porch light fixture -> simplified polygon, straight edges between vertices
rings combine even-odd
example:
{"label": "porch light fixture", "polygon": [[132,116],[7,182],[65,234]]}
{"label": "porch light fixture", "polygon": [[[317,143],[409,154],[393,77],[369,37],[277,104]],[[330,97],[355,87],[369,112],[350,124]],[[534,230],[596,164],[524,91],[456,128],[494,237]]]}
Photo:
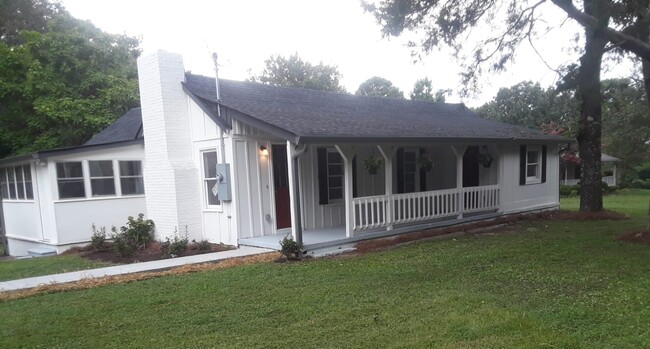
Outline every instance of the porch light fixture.
{"label": "porch light fixture", "polygon": [[259,149],[260,149],[262,155],[264,156],[268,156],[268,151],[266,147],[267,146],[262,145]]}

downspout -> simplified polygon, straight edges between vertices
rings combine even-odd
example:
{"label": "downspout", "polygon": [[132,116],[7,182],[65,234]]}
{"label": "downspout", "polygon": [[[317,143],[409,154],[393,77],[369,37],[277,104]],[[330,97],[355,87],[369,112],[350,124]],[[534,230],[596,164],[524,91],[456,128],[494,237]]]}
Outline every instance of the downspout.
{"label": "downspout", "polygon": [[301,215],[300,184],[299,157],[305,152],[307,148],[306,143],[301,145],[296,145],[295,152],[292,156],[293,165],[294,169],[294,176],[295,180],[293,189],[295,193],[294,198],[297,200],[294,206],[296,221],[296,234],[295,239],[298,244],[302,244],[303,242],[302,222]]}
{"label": "downspout", "polygon": [[[215,69],[215,79],[216,95],[216,99],[217,117],[222,118],[221,114],[220,103],[221,102],[220,95],[220,91],[218,73],[217,53],[216,52],[212,54],[212,56]],[[225,146],[224,133],[223,129],[219,126],[220,142],[221,163],[226,163],[225,158]]]}

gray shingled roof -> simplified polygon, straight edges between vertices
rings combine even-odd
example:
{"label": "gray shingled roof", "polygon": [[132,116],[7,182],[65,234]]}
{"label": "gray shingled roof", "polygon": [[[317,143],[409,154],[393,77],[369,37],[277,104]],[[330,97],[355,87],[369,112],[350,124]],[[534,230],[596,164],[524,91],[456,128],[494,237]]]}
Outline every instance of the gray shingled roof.
{"label": "gray shingled roof", "polygon": [[112,124],[103,129],[102,131],[94,136],[83,145],[92,145],[107,144],[135,140],[143,137],[142,130],[142,119],[141,108],[137,107],[130,110],[125,114],[119,118]]}
{"label": "gray shingled roof", "polygon": [[[564,141],[564,138],[545,134],[541,131],[489,120],[482,118],[462,104],[434,103],[387,98],[369,97],[304,89],[272,86],[256,83],[220,79],[221,105],[250,116],[266,124],[274,126],[293,134],[302,141],[334,139],[352,139],[356,140],[371,139],[401,140],[410,139],[441,139],[445,140],[460,139],[529,140]],[[214,103],[216,96],[215,79],[187,73],[185,87],[189,92],[210,103]]]}

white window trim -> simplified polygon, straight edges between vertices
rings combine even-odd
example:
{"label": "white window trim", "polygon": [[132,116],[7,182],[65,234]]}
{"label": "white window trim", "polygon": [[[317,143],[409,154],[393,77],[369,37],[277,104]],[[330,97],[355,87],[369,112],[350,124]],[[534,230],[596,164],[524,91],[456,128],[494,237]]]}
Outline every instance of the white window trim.
{"label": "white window trim", "polygon": [[[537,184],[541,183],[541,176],[542,158],[541,160],[542,155],[541,146],[526,146],[526,165],[525,170],[526,180],[526,184]],[[536,165],[536,172],[535,176],[528,176],[528,165]],[[529,162],[528,155],[530,151],[536,152],[537,158],[535,162]]]}
{"label": "white window trim", "polygon": [[[144,186],[144,164],[142,160],[136,159],[120,159],[116,161],[117,163],[117,180],[119,183],[119,197],[123,197],[146,196],[146,189],[144,193],[124,194],[121,184],[121,180],[124,178],[141,178]],[[122,175],[121,171],[120,162],[139,162],[141,171],[140,175]],[[117,185],[116,187],[116,195],[118,194]],[[115,173],[115,168],[114,171]]]}
{"label": "white window trim", "polygon": [[208,195],[212,195],[208,191],[206,183],[209,180],[216,180],[216,178],[205,178],[205,167],[204,154],[207,153],[214,152],[217,157],[217,165],[219,162],[219,156],[218,151],[214,148],[207,148],[199,151],[199,155],[201,178],[200,184],[202,189],[201,191],[203,196],[203,207],[204,211],[223,212],[223,201],[219,198],[219,205],[209,205]]}
{"label": "white window trim", "polygon": [[[32,172],[32,168],[31,164],[27,163],[23,163],[15,165],[0,168],[0,175],[4,174],[3,179],[6,184],[7,188],[7,199],[0,196],[0,200],[4,202],[34,202],[34,176]],[[18,183],[15,168],[19,167],[22,173],[22,180],[23,194],[24,198],[19,198],[18,191]],[[27,198],[27,182],[25,178],[25,171],[24,166],[29,166],[30,182],[32,189],[32,198]],[[11,169],[14,173],[14,184],[13,186],[16,194],[16,198],[10,198],[10,192],[9,188],[10,184],[8,171]]]}
{"label": "white window trim", "polygon": [[[117,190],[115,183],[115,169],[114,162],[109,159],[105,160],[88,160],[88,164],[89,168],[88,173],[91,186],[90,188],[91,194],[90,196],[94,198],[119,196]],[[115,194],[95,194],[92,189],[92,179],[113,179],[114,190]],[[111,163],[112,176],[99,176],[93,177],[90,168],[90,162],[102,162],[102,161]]]}
{"label": "white window trim", "polygon": [[[55,182],[57,193],[57,197],[59,201],[81,200],[90,198],[88,196],[91,189],[90,186],[90,182],[88,174],[88,164],[87,160],[66,160],[62,161],[55,161],[54,166]],[[81,163],[82,171],[82,177],[69,177],[63,178],[68,180],[73,179],[77,179],[81,178],[84,184],[84,196],[64,198],[61,198],[60,194],[58,170],[58,163],[72,163],[77,162]]]}
{"label": "white window trim", "polygon": [[[340,204],[345,202],[345,162],[341,156],[342,175],[330,175],[329,170],[329,164],[330,166],[329,157],[328,153],[333,153],[340,154],[335,148],[327,147],[326,157],[327,175],[327,185],[328,201],[328,205],[333,205]],[[342,197],[334,199],[330,198],[330,189],[336,189],[340,187],[330,187],[329,181],[330,177],[341,177],[341,183],[342,183],[340,188],[342,192]]]}

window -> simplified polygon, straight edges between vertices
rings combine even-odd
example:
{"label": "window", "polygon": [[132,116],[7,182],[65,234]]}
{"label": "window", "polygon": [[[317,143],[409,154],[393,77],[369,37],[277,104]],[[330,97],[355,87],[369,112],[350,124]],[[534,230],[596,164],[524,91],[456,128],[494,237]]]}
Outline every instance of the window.
{"label": "window", "polygon": [[33,200],[33,194],[31,174],[31,169],[30,165],[22,165],[14,167],[0,168],[0,191],[2,199],[23,200]]}
{"label": "window", "polygon": [[336,149],[328,148],[327,151],[327,173],[328,195],[328,201],[330,202],[343,199],[343,184],[344,174],[343,167],[344,169],[343,159]]}
{"label": "window", "polygon": [[92,196],[116,195],[113,169],[113,164],[111,160],[104,160],[102,161],[89,161],[89,165],[91,186]]}
{"label": "window", "polygon": [[121,187],[122,191],[122,195],[140,195],[144,194],[144,185],[142,171],[142,166],[141,161],[119,161],[120,179]]}
{"label": "window", "polygon": [[521,185],[545,183],[547,174],[547,157],[548,149],[546,145],[538,145],[534,146],[520,145],[520,160],[519,183]]}
{"label": "window", "polygon": [[538,181],[540,177],[540,153],[539,149],[531,148],[533,149],[527,149],[526,162],[526,182],[528,183]]}
{"label": "window", "polygon": [[204,192],[206,200],[206,205],[209,207],[217,206],[221,204],[217,193],[216,195],[217,183],[217,171],[216,166],[218,161],[217,158],[217,151],[208,151],[202,153],[203,163],[203,183]]}
{"label": "window", "polygon": [[82,164],[79,160],[78,162],[61,162],[56,164],[57,172],[57,179],[59,195],[59,199],[74,198],[81,198],[85,197],[85,191],[83,173]]}
{"label": "window", "polygon": [[0,168],[0,191],[2,199],[9,199],[8,185],[7,174],[7,170],[4,168]]}

